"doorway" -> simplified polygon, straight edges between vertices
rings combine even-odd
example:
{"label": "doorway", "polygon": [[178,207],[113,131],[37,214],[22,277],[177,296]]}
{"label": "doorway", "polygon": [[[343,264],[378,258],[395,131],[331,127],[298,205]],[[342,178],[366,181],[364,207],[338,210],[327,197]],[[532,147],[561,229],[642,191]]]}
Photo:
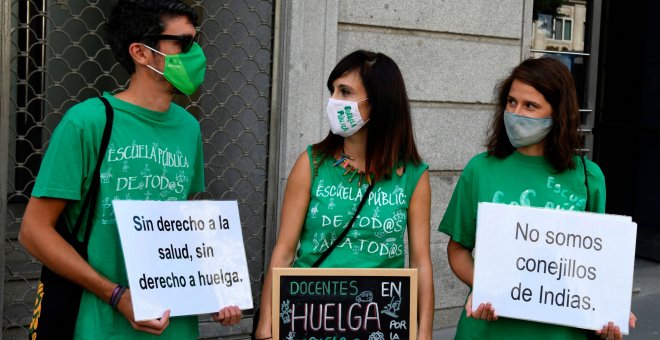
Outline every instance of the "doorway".
{"label": "doorway", "polygon": [[631,216],[638,225],[637,235],[636,256],[660,261],[660,178],[658,174],[660,167],[660,89],[660,3],[650,0],[644,0],[633,5],[625,2],[607,1],[603,4],[599,74],[599,92],[597,104],[598,115],[594,129],[594,157],[605,174],[607,186],[607,213]]}

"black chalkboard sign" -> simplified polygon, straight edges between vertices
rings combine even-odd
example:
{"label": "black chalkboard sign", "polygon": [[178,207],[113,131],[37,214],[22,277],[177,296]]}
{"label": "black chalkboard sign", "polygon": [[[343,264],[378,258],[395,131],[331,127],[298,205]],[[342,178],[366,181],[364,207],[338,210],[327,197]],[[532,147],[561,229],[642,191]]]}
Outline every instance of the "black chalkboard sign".
{"label": "black chalkboard sign", "polygon": [[273,284],[273,339],[295,340],[382,340],[415,339],[417,330],[417,269],[368,269],[322,268],[275,268]]}

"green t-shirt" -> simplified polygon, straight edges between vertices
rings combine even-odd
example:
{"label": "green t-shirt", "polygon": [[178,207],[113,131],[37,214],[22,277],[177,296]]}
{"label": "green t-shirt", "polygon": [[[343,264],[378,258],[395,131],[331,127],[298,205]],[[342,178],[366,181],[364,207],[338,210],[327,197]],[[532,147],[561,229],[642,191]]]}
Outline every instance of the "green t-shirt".
{"label": "green t-shirt", "polygon": [[[367,201],[358,215],[351,230],[320,266],[322,267],[339,268],[404,268],[404,242],[403,238],[407,225],[408,209],[412,195],[422,174],[429,167],[424,162],[418,165],[406,164],[401,177],[394,170],[390,179],[384,179],[376,183]],[[363,179],[359,188],[357,176],[348,182],[350,175],[344,176],[344,168],[333,165],[335,159],[326,156],[321,162],[321,155],[313,155],[311,145],[308,149],[308,154],[312,168],[311,196],[307,214],[300,238],[300,243],[294,267],[310,267],[328,248],[342,232],[354,214],[368,186]],[[314,157],[318,160],[318,170],[314,169]]]}
{"label": "green t-shirt", "polygon": [[[172,103],[167,112],[154,112],[123,101],[105,92],[104,97],[108,99],[114,109],[114,122],[111,136],[101,169],[99,193],[88,249],[88,261],[93,268],[110,280],[124,286],[128,285],[124,260],[111,202],[116,199],[159,200],[185,200],[192,193],[204,191],[204,167],[200,128],[196,119],[182,107]],[[72,107],[64,116],[52,136],[32,193],[35,197],[52,197],[70,200],[63,213],[70,228],[79,214],[82,194],[89,188],[105,124],[105,107],[98,98],[92,98]],[[156,337],[146,333],[135,331],[121,314],[113,310],[106,301],[102,301],[92,293],[84,291],[77,321],[75,339],[150,339]],[[158,339],[195,339],[198,335],[197,316],[172,318],[168,327]]]}
{"label": "green t-shirt", "polygon": [[[478,202],[489,202],[554,209],[601,212],[605,211],[605,182],[603,174],[598,165],[585,158],[588,178],[588,204],[583,164],[579,157],[575,156],[576,168],[558,174],[544,157],[526,156],[516,151],[508,157],[501,159],[481,153],[470,160],[459,179],[438,230],[451,236],[452,240],[459,243],[468,249],[473,249],[475,245],[477,208]],[[456,339],[586,339],[587,331],[575,328],[507,318],[501,318],[491,322],[466,318],[464,309],[456,332]]]}

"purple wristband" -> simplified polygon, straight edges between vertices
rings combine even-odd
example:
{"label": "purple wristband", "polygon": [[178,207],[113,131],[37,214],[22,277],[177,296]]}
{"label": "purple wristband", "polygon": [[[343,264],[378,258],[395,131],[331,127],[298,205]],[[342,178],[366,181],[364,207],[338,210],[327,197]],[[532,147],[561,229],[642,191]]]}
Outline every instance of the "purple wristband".
{"label": "purple wristband", "polygon": [[116,296],[119,291],[121,287],[120,285],[117,285],[114,289],[112,293],[111,297],[108,303],[111,305],[113,305],[113,303],[116,298]]}
{"label": "purple wristband", "polygon": [[112,308],[115,309],[116,309],[119,302],[121,298],[125,292],[127,288],[126,287],[120,286],[120,288],[111,304]]}

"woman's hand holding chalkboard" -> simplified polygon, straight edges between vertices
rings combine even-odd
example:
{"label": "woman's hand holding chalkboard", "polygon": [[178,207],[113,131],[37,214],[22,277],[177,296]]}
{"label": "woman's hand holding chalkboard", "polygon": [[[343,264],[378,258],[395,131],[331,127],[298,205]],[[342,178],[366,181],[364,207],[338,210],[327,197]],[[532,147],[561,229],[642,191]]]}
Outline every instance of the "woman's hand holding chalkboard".
{"label": "woman's hand holding chalkboard", "polygon": [[473,313],[472,308],[472,294],[471,292],[467,299],[465,307],[466,311],[466,316],[469,317],[490,321],[494,321],[498,319],[497,314],[496,316],[495,310],[490,303],[485,304],[481,303],[477,309]]}

